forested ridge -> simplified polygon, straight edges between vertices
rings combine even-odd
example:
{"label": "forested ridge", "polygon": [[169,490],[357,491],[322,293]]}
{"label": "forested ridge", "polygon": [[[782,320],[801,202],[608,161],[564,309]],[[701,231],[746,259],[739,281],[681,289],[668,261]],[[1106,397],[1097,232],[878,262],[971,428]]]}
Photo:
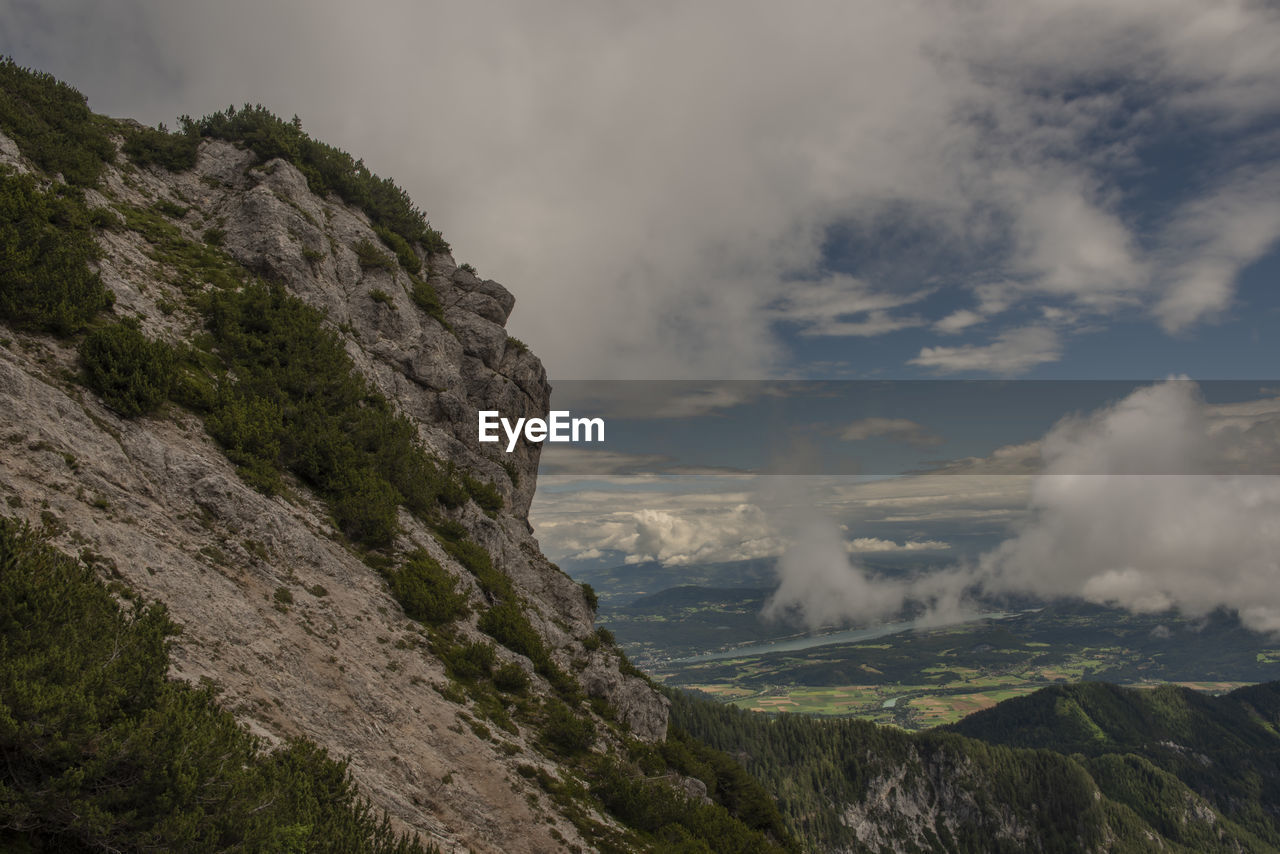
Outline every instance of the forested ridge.
{"label": "forested ridge", "polygon": [[1168,852],[1273,851],[1280,847],[1280,791],[1276,784],[1280,747],[1277,731],[1280,683],[1253,686],[1216,699],[1172,686],[1154,690],[1126,689],[1099,682],[1048,688],[1027,697],[1001,703],[953,728],[913,733],[857,720],[751,713],[681,692],[672,692],[673,723],[738,759],[778,797],[779,807],[795,835],[815,850],[877,851],[882,850],[1071,852],[1088,850],[1149,851],[1157,838]]}

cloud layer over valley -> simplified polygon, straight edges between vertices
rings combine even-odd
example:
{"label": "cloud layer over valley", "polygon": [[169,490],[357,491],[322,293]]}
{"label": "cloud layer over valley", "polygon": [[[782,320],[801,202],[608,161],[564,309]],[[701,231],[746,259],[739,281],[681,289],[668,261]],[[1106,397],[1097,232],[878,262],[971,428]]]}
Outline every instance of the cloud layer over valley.
{"label": "cloud layer over valley", "polygon": [[[548,549],[563,559],[617,550],[633,561],[654,560],[674,566],[776,556],[780,584],[765,613],[813,627],[893,618],[909,600],[925,605],[935,621],[974,609],[981,594],[1073,597],[1143,611],[1177,610],[1199,616],[1222,607],[1236,611],[1250,629],[1280,631],[1280,479],[1272,473],[1280,459],[1280,402],[1275,398],[1216,404],[1204,403],[1197,383],[1173,380],[1140,388],[1108,407],[1064,418],[1040,439],[965,465],[972,472],[883,479],[780,477],[722,479],[713,486],[697,478],[674,479],[676,490],[660,477],[616,491],[542,496],[535,521]],[[885,554],[926,555],[929,570],[891,575],[867,569],[866,561]],[[975,473],[1032,456],[1039,461],[1035,475]],[[984,530],[991,545],[953,556],[953,543]],[[905,426],[886,422],[858,426],[876,432]],[[592,520],[583,503],[613,510]]]}

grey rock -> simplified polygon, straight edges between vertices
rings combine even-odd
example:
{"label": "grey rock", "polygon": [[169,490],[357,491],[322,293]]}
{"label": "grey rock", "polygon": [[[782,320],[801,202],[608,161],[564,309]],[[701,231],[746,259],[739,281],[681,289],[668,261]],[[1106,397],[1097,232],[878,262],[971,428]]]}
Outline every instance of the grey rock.
{"label": "grey rock", "polygon": [[[65,527],[55,542],[72,553],[91,547],[145,598],[164,602],[184,630],[173,651],[174,676],[187,680],[214,679],[221,685],[223,703],[268,743],[305,735],[336,755],[348,756],[360,789],[402,829],[413,830],[448,851],[531,852],[590,847],[542,791],[513,770],[534,755],[535,732],[501,736],[517,747],[514,756],[455,722],[462,708],[441,696],[445,670],[391,597],[382,578],[340,543],[325,505],[296,481],[284,496],[266,496],[247,486],[195,416],[175,407],[151,417],[125,421],[65,378],[78,370],[73,343],[6,330],[14,344],[0,352],[0,495],[33,524],[51,519]],[[422,276],[436,288],[446,309],[447,326],[425,314],[411,299],[412,281],[402,269],[362,269],[352,248],[362,240],[379,243],[366,216],[333,198],[315,196],[298,170],[282,159],[259,165],[252,153],[221,141],[205,141],[192,171],[176,174],[151,166],[125,174],[112,166],[89,202],[148,206],[160,198],[192,206],[174,226],[194,242],[213,224],[225,230],[224,251],[248,271],[277,283],[324,313],[366,379],[415,424],[425,448],[502,491],[507,506],[492,519],[472,503],[451,513],[511,579],[558,664],[571,672],[595,621],[579,586],[542,556],[526,517],[536,484],[539,447],[520,446],[512,455],[477,440],[476,410],[497,409],[509,417],[543,416],[551,394],[545,371],[534,355],[510,342],[504,329],[515,300],[503,286],[460,270],[447,254],[427,257]],[[117,296],[117,309],[138,316],[145,332],[178,343],[200,328],[195,314],[159,310],[162,302],[182,303],[184,294],[138,233],[103,232],[100,274]],[[587,692],[608,699],[639,738],[665,738],[668,702],[641,679],[623,675],[614,654],[598,649],[580,678]],[[480,604],[477,581],[445,553],[427,526],[402,511],[396,551],[425,547]],[[0,134],[0,162],[17,162],[16,147]],[[294,603],[281,612],[271,596],[281,586],[291,591]],[[464,636],[479,639],[475,614],[458,626]],[[533,672],[529,660],[501,649],[498,655]]]}
{"label": "grey rock", "polygon": [[605,699],[617,709],[621,720],[640,738],[649,741],[660,741],[666,738],[670,703],[667,698],[655,692],[644,680],[623,674],[618,670],[616,661],[597,659],[579,675],[581,683],[588,696],[596,696]]}

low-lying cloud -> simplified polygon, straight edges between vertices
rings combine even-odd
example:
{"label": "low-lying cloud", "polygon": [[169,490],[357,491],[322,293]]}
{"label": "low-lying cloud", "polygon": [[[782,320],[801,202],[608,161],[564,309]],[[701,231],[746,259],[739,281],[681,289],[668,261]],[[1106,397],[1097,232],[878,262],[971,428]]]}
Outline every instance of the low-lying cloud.
{"label": "low-lying cloud", "polygon": [[1204,403],[1194,382],[1173,380],[1136,390],[1121,401],[1093,413],[1063,419],[1035,445],[1018,447],[1018,458],[1038,448],[1042,470],[1030,479],[1027,516],[1012,536],[974,562],[904,582],[873,577],[831,543],[835,524],[822,519],[805,528],[779,563],[781,585],[765,613],[798,615],[809,627],[892,615],[910,600],[925,604],[936,615],[962,608],[982,593],[1078,598],[1140,612],[1175,610],[1196,617],[1224,607],[1238,613],[1246,627],[1280,633],[1280,477],[1273,474],[1223,474],[1223,467],[1239,464],[1241,442],[1246,442],[1258,471],[1273,465],[1280,451],[1280,420],[1275,399],[1215,406]]}
{"label": "low-lying cloud", "polygon": [[[1048,596],[1074,596],[1144,612],[1176,608],[1187,614],[1202,615],[1222,606],[1237,611],[1245,624],[1257,630],[1280,630],[1280,476],[1207,474],[1219,460],[1230,457],[1241,428],[1219,425],[1191,382],[1174,381],[1138,390],[1109,409],[1060,423],[1042,442],[1046,471],[1032,480],[1030,503],[1031,518],[1016,535],[982,558],[974,578],[988,591],[1028,592]],[[1164,470],[1173,474],[1132,473]]]}

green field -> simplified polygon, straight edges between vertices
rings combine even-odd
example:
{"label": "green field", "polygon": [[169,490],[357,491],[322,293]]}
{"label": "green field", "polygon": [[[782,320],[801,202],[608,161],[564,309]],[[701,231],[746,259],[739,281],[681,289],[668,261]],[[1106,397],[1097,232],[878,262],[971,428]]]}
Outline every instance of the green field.
{"label": "green field", "polygon": [[[1047,685],[1078,680],[1082,674],[1105,668],[1113,651],[1107,649],[1047,668],[1034,666],[997,673],[971,668],[934,665],[921,668],[921,672],[944,679],[922,683],[871,682],[838,686],[770,685],[754,688],[741,684],[768,669],[749,659],[736,662],[744,679],[721,683],[680,682],[682,687],[709,694],[721,701],[749,710],[857,717],[914,729],[946,724],[1011,697],[1025,694]],[[1242,683],[1214,683],[1210,686],[1188,685],[1221,692]]]}
{"label": "green field", "polygon": [[667,657],[650,642],[629,649],[656,678],[671,685],[702,692],[724,703],[751,710],[863,718],[908,729],[919,729],[952,723],[976,711],[1050,685],[1097,679],[1138,686],[1174,683],[1216,694],[1244,685],[1280,677],[1280,653],[1273,638],[1248,632],[1227,615],[1193,622],[1173,615],[1135,615],[1078,603],[1026,610],[1011,616],[946,627],[903,632],[866,641],[692,662]]}
{"label": "green field", "polygon": [[[681,687],[707,694],[724,703],[755,711],[855,717],[912,729],[920,729],[953,723],[972,713],[992,706],[1006,699],[1027,694],[1052,684],[1077,681],[1080,673],[1103,666],[1107,656],[1099,654],[1072,665],[999,674],[961,673],[959,680],[933,684],[900,684],[896,683],[819,686],[780,685],[754,689],[733,683],[682,683]],[[1250,683],[1242,681],[1182,681],[1175,684],[1218,695]],[[1153,687],[1161,682],[1133,683],[1139,687]],[[743,673],[753,672],[747,666]]]}

